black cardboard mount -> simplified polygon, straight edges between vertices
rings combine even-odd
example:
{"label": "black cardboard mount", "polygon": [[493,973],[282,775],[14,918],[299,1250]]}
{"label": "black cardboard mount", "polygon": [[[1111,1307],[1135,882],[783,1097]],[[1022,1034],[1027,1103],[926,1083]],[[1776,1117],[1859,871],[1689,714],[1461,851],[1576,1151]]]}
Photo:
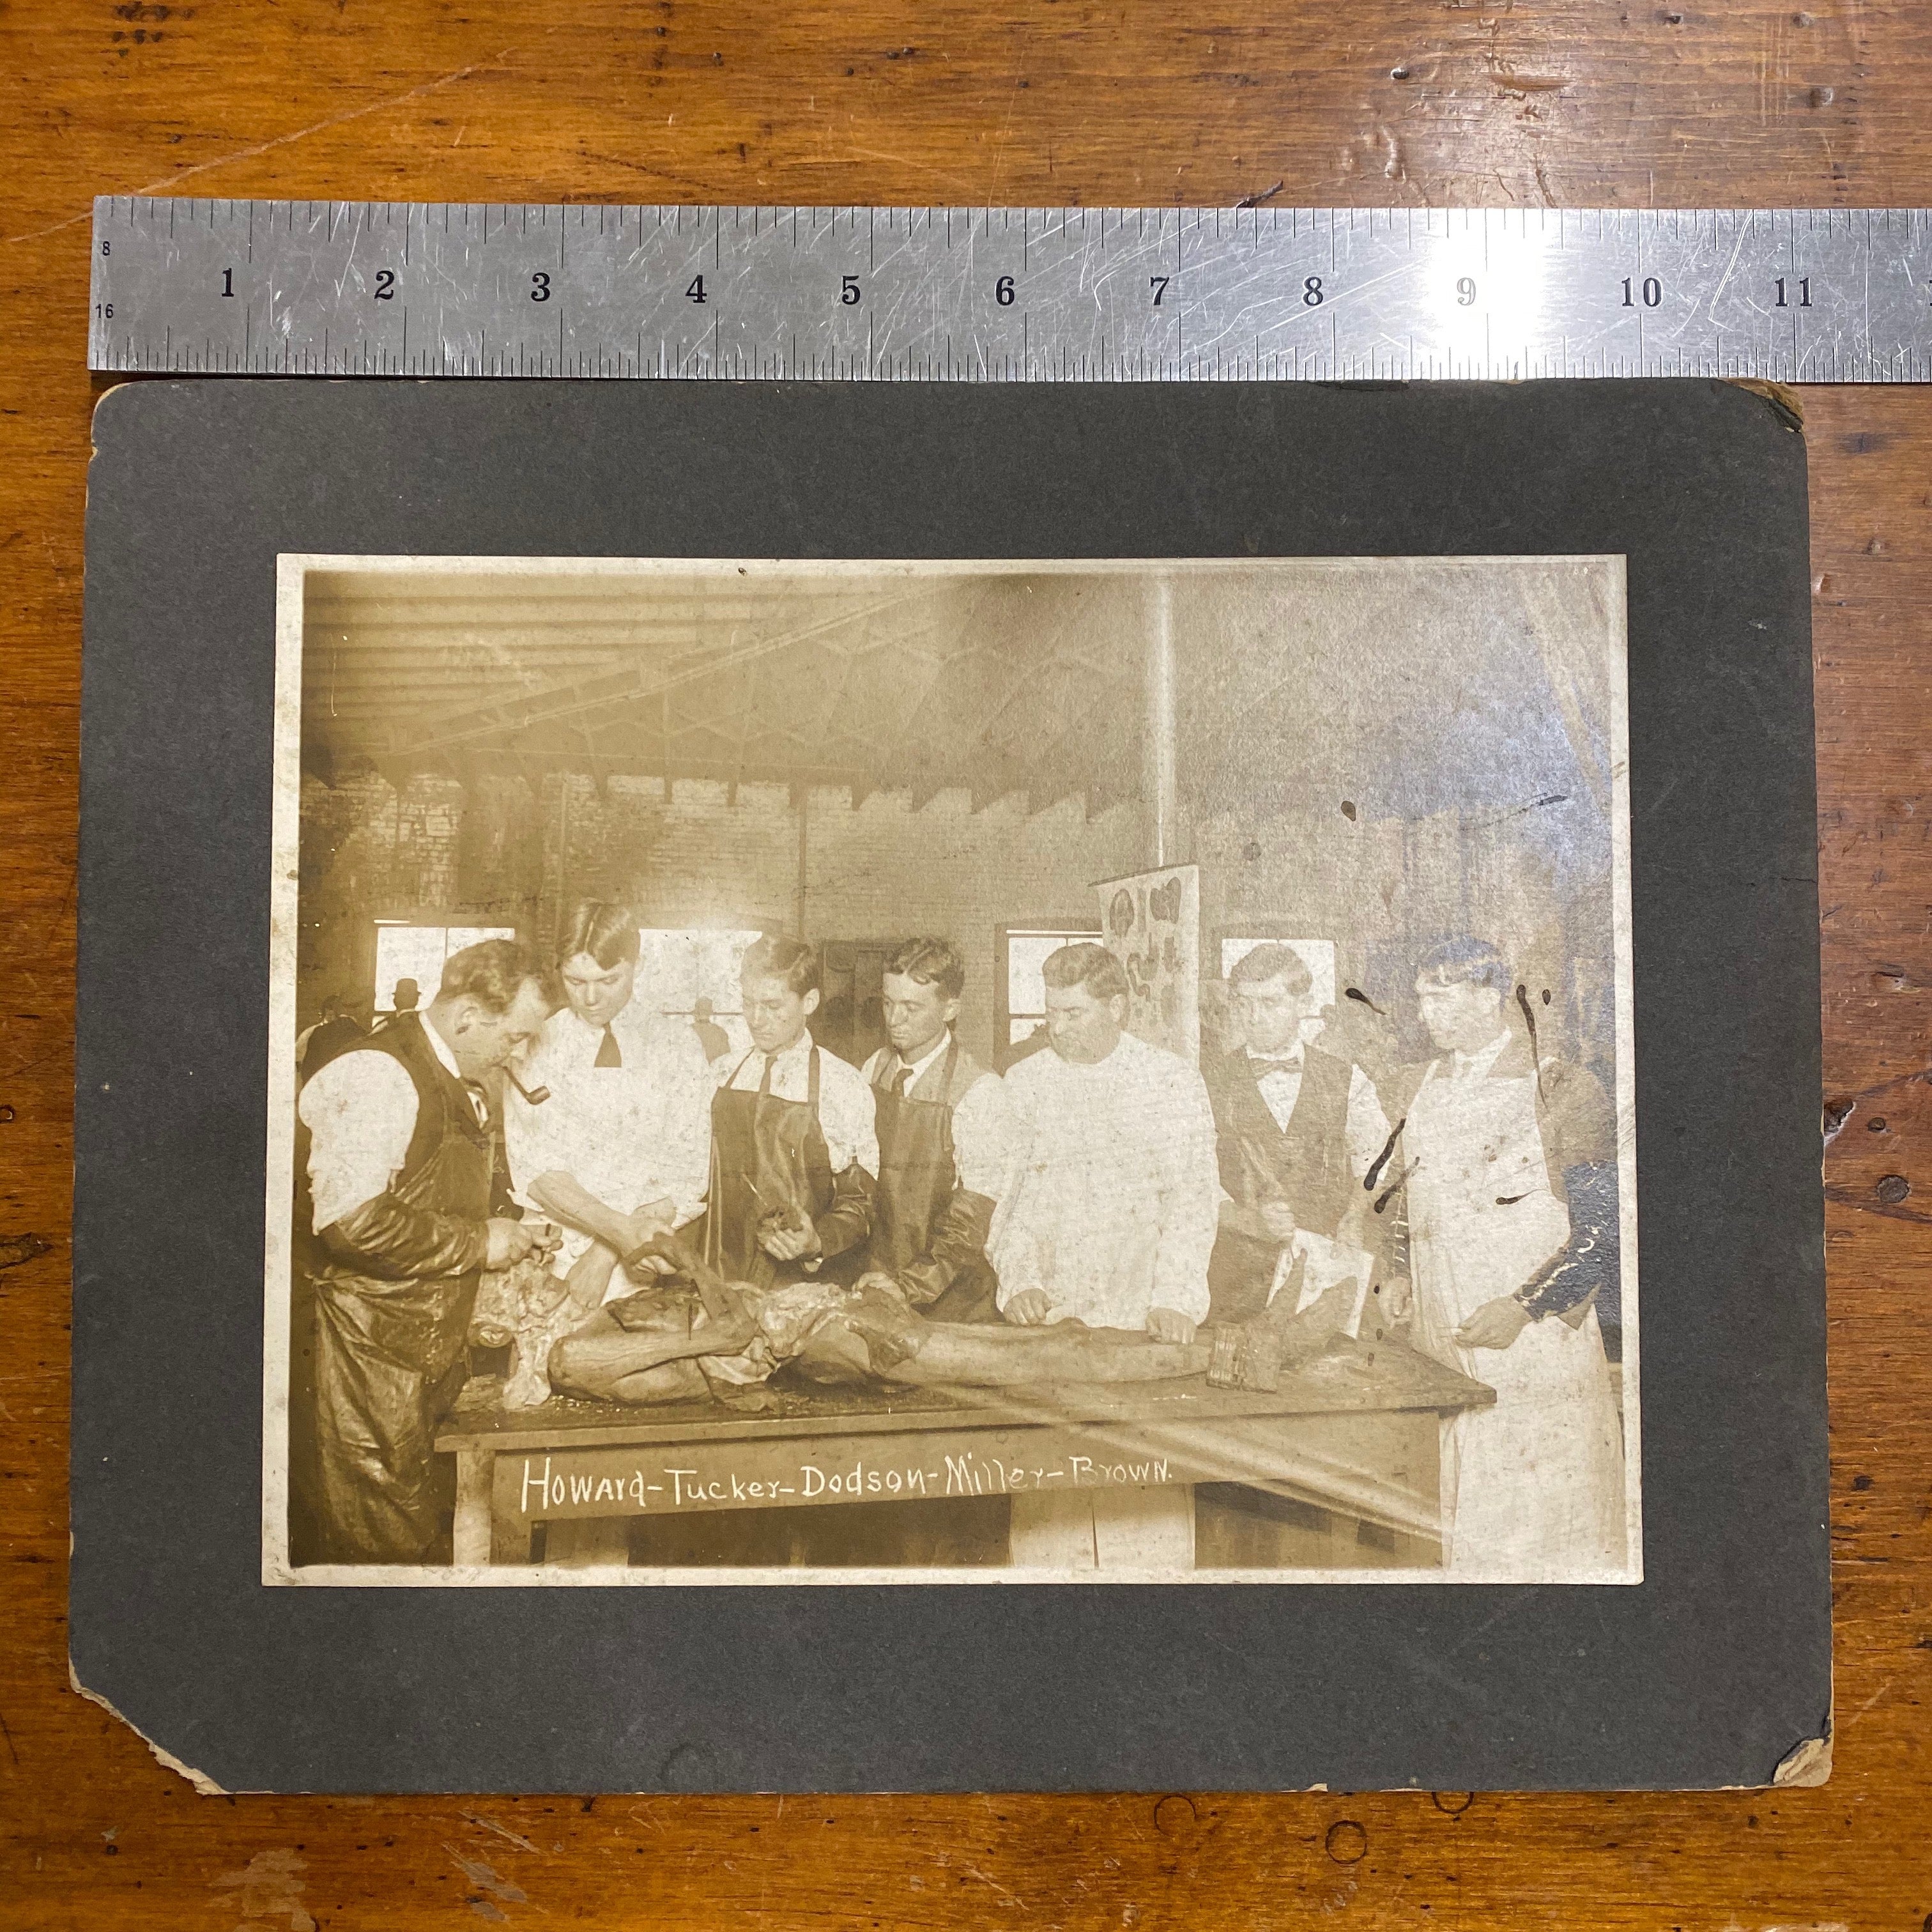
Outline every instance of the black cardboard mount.
{"label": "black cardboard mount", "polygon": [[[1776,402],[1707,380],[1474,386],[968,386],[363,381],[145,382],[110,391],[97,410],[88,511],[74,1335],[72,1658],[77,1678],[166,1750],[231,1791],[1676,1787],[1766,1784],[1796,1746],[1828,1732],[1830,1701],[1818,965],[1804,445]],[[493,556],[1076,556],[1622,553],[1628,560],[1646,1581],[1625,1588],[1349,1586],[272,1589],[260,1583],[262,1254],[275,557],[293,551]]]}

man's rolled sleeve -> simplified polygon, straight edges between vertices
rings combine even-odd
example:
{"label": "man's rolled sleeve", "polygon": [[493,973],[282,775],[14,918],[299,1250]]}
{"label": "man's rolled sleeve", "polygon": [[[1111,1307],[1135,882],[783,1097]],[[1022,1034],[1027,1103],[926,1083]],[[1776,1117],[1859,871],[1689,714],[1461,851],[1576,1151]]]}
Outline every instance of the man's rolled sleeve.
{"label": "man's rolled sleeve", "polygon": [[1390,1138],[1390,1126],[1374,1084],[1359,1066],[1352,1066],[1345,1127],[1347,1158],[1353,1179],[1359,1184],[1382,1154]]}
{"label": "man's rolled sleeve", "polygon": [[958,1184],[968,1192],[998,1202],[1007,1191],[1014,1154],[1012,1122],[1000,1082],[990,1075],[977,1080],[953,1108],[952,1128]]}
{"label": "man's rolled sleeve", "polygon": [[387,1052],[364,1051],[347,1053],[325,1064],[302,1089],[297,1112],[311,1136],[308,1167],[316,1234],[387,1192],[406,1158],[415,1127],[418,1104],[415,1084],[406,1070]]}
{"label": "man's rolled sleeve", "polygon": [[856,1070],[826,1056],[822,1058],[820,1106],[820,1126],[835,1174],[856,1162],[876,1180],[880,1160],[876,1135],[875,1106],[872,1088]]}
{"label": "man's rolled sleeve", "polygon": [[1037,1125],[1024,1062],[998,1082],[1000,1105],[1009,1149],[1004,1192],[999,1197],[987,1240],[988,1258],[995,1270],[995,1306],[1003,1312],[1016,1297],[1044,1287],[1039,1248],[1030,1210],[1039,1191],[1036,1174],[1031,1173]]}
{"label": "man's rolled sleeve", "polygon": [[[528,1190],[544,1174],[563,1169],[566,1165],[556,1152],[544,1108],[550,1102],[529,1103],[506,1080],[502,1115],[504,1150],[516,1199],[528,1210],[542,1211]],[[518,1075],[524,1086],[536,1092],[550,1083],[540,1053],[531,1054]]]}

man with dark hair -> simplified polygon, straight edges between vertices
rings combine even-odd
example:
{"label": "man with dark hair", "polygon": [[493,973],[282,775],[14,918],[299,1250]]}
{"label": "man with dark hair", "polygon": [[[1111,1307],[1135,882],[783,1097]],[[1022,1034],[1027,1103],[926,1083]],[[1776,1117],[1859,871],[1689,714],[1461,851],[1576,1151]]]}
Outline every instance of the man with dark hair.
{"label": "man with dark hair", "polygon": [[1214,1320],[1244,1321],[1268,1306],[1282,1254],[1302,1235],[1361,1248],[1381,1226],[1360,1184],[1382,1154],[1390,1130],[1372,1081],[1349,1057],[1316,1043],[1326,1038],[1308,964],[1286,944],[1263,943],[1243,955],[1228,975],[1228,1006],[1237,1044],[1228,1054],[1209,1056],[1204,1067],[1216,1122],[1221,1181],[1226,1192],[1210,1274]]}
{"label": "man with dark hair", "polygon": [[702,1045],[692,1030],[651,1011],[636,993],[640,936],[634,913],[614,901],[585,900],[574,908],[557,941],[556,969],[566,1002],[544,1024],[506,1106],[506,1151],[518,1198],[563,1226],[560,1256],[574,1301],[586,1312],[640,1285],[623,1273],[619,1262],[657,1232],[682,1227],[703,1212],[708,1176],[711,1080]]}
{"label": "man with dark hair", "polygon": [[859,1070],[818,1046],[808,1025],[820,1000],[818,950],[800,940],[767,933],[746,950],[740,969],[742,1006],[753,1048],[729,1066],[712,1100],[711,1180],[705,1257],[728,1276],[762,1286],[807,1273],[844,1280],[858,1272],[872,1223],[879,1156],[872,1090]]}
{"label": "man with dark hair", "polygon": [[1072,1316],[1093,1326],[1144,1329],[1157,1340],[1186,1342],[1208,1309],[1208,1270],[1220,1195],[1213,1115],[1201,1076],[1182,1058],[1124,1032],[1129,986],[1119,961],[1103,946],[1083,942],[1059,948],[1043,964],[1049,1050],[1020,1062],[1005,1077],[1015,1152],[1015,1180],[995,1218],[989,1251],[998,1276],[998,1303],[1007,1321],[1034,1324]]}
{"label": "man with dark hair", "polygon": [[1510,1024],[1514,976],[1504,955],[1489,943],[1465,938],[1448,941],[1424,957],[1414,983],[1422,1019],[1438,1053],[1405,1080],[1395,1168],[1404,1178],[1417,1342],[1440,1360],[1495,1388],[1494,1407],[1463,1412],[1445,1426],[1441,1474],[1448,1567],[1484,1580],[1540,1581],[1620,1570],[1627,1558],[1621,1438],[1596,1303],[1614,1304],[1620,1255],[1614,1113],[1600,1084],[1582,1069],[1539,1054],[1532,1006],[1522,997],[1522,1030]]}
{"label": "man with dark hair", "polygon": [[994,1275],[986,1255],[986,1241],[996,1203],[1005,1186],[1010,1141],[1002,1084],[964,1052],[954,1031],[964,987],[965,964],[956,946],[941,937],[906,940],[885,964],[882,986],[882,1015],[890,1044],[874,1052],[862,1070],[873,1090],[880,1166],[867,1266],[892,1275],[914,1306],[935,1322],[996,1321]]}
{"label": "man with dark hair", "polygon": [[433,1426],[460,1388],[466,1332],[481,1270],[506,1268],[539,1246],[542,1230],[509,1216],[494,1186],[493,1125],[484,1082],[538,1031],[549,1008],[537,959],[520,943],[492,939],[452,955],[428,1012],[404,1016],[330,1060],[307,1082],[298,1102],[297,1171],[303,1198],[296,1229],[306,1312],[312,1309],[313,1461],[293,1473],[311,1496],[320,1560],[408,1563],[424,1559],[438,1532],[432,1472]]}

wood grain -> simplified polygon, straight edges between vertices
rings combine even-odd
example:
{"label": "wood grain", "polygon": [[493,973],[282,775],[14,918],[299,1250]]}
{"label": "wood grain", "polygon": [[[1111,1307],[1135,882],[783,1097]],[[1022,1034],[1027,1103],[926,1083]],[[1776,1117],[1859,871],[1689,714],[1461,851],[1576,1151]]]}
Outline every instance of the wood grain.
{"label": "wood grain", "polygon": [[0,356],[0,1544],[8,1576],[0,1676],[0,1922],[9,1928],[418,1928],[568,1921],[652,1928],[948,1924],[1653,1928],[1932,1925],[1932,1870],[1922,1816],[1932,1679],[1932,402],[1923,390],[1804,392],[1813,466],[1828,1095],[1856,1103],[1828,1151],[1838,1675],[1835,1775],[1825,1789],[1688,1796],[1159,1796],[1049,1798],[316,1800],[199,1798],[118,1720],[66,1687],[64,1491],[75,794],[83,500],[92,388],[84,367],[88,197],[101,191],[489,200],[1228,202],[1259,192],[1316,203],[1881,205],[1932,202],[1932,10],[1874,4],[1379,0],[1324,6],[1024,0],[730,7],[707,0],[377,4],[377,0],[14,0],[0,8],[0,275],[8,323]]}

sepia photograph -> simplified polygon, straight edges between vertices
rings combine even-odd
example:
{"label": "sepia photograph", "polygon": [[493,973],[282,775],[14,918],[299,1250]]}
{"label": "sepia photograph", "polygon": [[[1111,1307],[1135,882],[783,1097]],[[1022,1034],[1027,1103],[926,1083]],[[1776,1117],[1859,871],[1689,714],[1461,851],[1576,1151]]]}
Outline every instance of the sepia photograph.
{"label": "sepia photograph", "polygon": [[280,558],[265,1300],[262,1576],[271,1584],[1636,1583],[1642,1576],[1623,559],[1615,556],[839,561],[287,556]]}

